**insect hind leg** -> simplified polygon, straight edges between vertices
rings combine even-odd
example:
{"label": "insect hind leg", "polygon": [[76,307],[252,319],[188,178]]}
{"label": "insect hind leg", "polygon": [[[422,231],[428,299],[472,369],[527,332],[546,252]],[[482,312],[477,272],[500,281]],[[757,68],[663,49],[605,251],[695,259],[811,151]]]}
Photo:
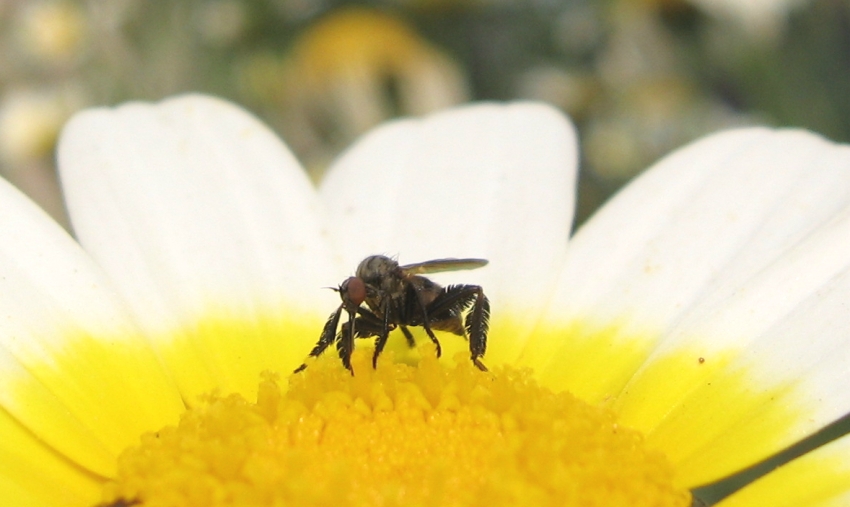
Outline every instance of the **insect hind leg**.
{"label": "insect hind leg", "polygon": [[[442,290],[441,294],[427,307],[433,326],[437,329],[444,329],[460,334],[466,334],[469,344],[471,359],[477,368],[483,371],[488,371],[481,361],[486,349],[489,326],[490,305],[482,287],[475,285],[450,285]],[[458,333],[457,329],[461,313],[468,310],[464,324]]]}
{"label": "insect hind leg", "polygon": [[476,367],[483,371],[488,371],[486,367],[480,359],[486,352],[490,313],[490,304],[488,299],[480,286],[467,286],[474,290],[475,296],[470,310],[466,317],[465,326],[469,339],[471,358]]}

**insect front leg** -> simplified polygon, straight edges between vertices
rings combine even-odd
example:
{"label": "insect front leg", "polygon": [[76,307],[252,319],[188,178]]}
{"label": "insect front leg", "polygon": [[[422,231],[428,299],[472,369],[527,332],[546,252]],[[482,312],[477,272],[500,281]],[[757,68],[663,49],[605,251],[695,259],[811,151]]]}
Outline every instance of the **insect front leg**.
{"label": "insect front leg", "polygon": [[373,336],[380,336],[383,329],[383,321],[373,313],[364,308],[358,308],[358,314],[356,318],[343,324],[337,340],[337,349],[344,366],[354,374],[350,359],[354,348],[353,338],[365,338]]}
{"label": "insect front leg", "polygon": [[[336,311],[331,314],[323,328],[322,332],[318,341],[314,348],[309,352],[309,357],[317,357],[323,353],[327,347],[331,345],[336,338],[336,330],[338,326],[342,309],[342,304]],[[302,371],[307,367],[306,363],[302,363],[294,372],[295,373]]]}
{"label": "insect front leg", "polygon": [[381,324],[381,329],[375,342],[375,348],[372,359],[373,369],[377,367],[377,360],[385,346],[388,339],[389,333],[395,326],[390,324],[389,297],[384,305],[383,318]]}

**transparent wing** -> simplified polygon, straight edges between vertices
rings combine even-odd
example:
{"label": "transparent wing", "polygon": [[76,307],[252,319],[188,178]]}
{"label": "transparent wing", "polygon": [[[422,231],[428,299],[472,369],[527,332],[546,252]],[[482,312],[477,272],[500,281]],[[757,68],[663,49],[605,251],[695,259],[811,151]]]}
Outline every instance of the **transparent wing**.
{"label": "transparent wing", "polygon": [[457,259],[453,258],[448,258],[444,259],[439,259],[406,265],[400,267],[405,273],[415,275],[450,271],[476,269],[484,266],[488,264],[488,260],[472,258]]}

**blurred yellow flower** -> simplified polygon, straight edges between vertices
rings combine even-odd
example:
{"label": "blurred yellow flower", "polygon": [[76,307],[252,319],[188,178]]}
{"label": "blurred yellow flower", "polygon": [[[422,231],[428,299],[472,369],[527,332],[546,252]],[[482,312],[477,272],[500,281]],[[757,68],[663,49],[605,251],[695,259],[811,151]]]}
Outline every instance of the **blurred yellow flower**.
{"label": "blurred yellow flower", "polygon": [[255,90],[275,90],[285,118],[282,126],[283,134],[311,172],[320,174],[331,159],[366,130],[390,118],[401,115],[419,115],[458,104],[468,99],[468,91],[461,68],[446,54],[423,39],[401,19],[385,12],[360,8],[344,8],[333,11],[305,30],[296,40],[286,60],[278,65],[273,57],[258,57],[248,69],[250,86]]}
{"label": "blurred yellow flower", "polygon": [[38,1],[26,6],[22,11],[17,23],[17,27],[22,48],[31,55],[36,57],[47,63],[64,63],[76,59],[83,50],[86,41],[88,37],[88,23],[82,7],[76,3],[64,1]]}

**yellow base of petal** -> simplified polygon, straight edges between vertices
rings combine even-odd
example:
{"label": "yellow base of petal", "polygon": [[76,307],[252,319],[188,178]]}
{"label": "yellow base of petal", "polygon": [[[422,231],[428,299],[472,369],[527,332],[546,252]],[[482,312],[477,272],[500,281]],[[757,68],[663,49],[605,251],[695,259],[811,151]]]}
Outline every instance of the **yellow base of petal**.
{"label": "yellow base of petal", "polygon": [[740,507],[759,506],[782,507],[846,507],[850,502],[850,467],[847,457],[850,453],[850,436],[845,436],[840,439],[817,449],[797,459],[778,468],[718,503],[716,507]]}
{"label": "yellow base of petal", "polygon": [[[541,384],[556,390],[568,390],[584,401],[610,407],[622,423],[643,433],[648,447],[664,453],[676,468],[676,485],[690,488],[713,482],[743,469],[794,443],[818,428],[810,421],[817,403],[802,382],[768,366],[757,357],[744,358],[746,348],[716,345],[710,338],[680,337],[681,342],[661,353],[654,349],[663,336],[649,325],[644,330],[627,320],[601,323],[592,319],[566,322],[552,322],[538,327],[517,362],[534,368],[535,376]],[[491,335],[491,343],[509,342],[511,337],[495,334],[516,331],[515,327],[503,325]],[[492,362],[495,355],[488,352],[487,361]]]}
{"label": "yellow base of petal", "polygon": [[342,368],[334,354],[327,354],[290,378],[288,388],[281,389],[274,375],[267,374],[260,386],[257,404],[236,395],[209,397],[206,403],[184,414],[180,424],[143,437],[141,446],[127,450],[120,459],[118,479],[106,486],[105,501],[138,500],[145,507],[164,506],[275,505],[428,506],[571,505],[690,506],[690,493],[672,487],[673,469],[662,454],[644,449],[641,434],[618,426],[612,412],[587,405],[568,394],[555,394],[535,384],[528,372],[499,367],[494,373],[481,373],[460,355],[452,368],[433,360],[433,351],[424,351],[418,367],[393,362],[391,354],[383,354],[376,371],[371,368],[371,349],[360,346],[353,357],[355,377]]}

